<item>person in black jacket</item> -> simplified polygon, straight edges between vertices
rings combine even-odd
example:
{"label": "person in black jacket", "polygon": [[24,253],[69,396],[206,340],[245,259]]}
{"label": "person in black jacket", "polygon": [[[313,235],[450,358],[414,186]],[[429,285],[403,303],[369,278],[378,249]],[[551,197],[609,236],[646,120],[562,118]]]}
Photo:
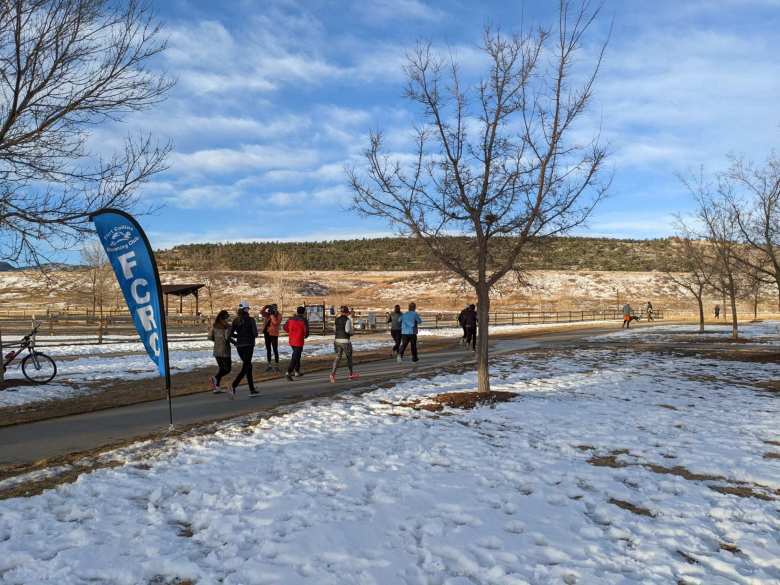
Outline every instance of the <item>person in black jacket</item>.
{"label": "person in black jacket", "polygon": [[478,319],[476,309],[474,304],[470,304],[462,313],[462,324],[465,335],[465,343],[466,347],[471,346],[474,352],[476,349],[476,336]]}
{"label": "person in black jacket", "polygon": [[246,301],[241,301],[238,310],[238,315],[234,320],[231,327],[230,336],[231,340],[236,346],[238,354],[242,362],[242,369],[232,383],[231,388],[231,397],[235,396],[237,387],[246,375],[250,396],[255,396],[259,394],[255,388],[252,373],[252,359],[255,346],[255,341],[258,336],[258,330],[256,320],[249,315],[249,305]]}
{"label": "person in black jacket", "polygon": [[467,334],[466,327],[464,321],[465,314],[468,310],[469,307],[467,306],[459,313],[458,318],[458,324],[462,329],[463,333],[460,342],[467,345]]}

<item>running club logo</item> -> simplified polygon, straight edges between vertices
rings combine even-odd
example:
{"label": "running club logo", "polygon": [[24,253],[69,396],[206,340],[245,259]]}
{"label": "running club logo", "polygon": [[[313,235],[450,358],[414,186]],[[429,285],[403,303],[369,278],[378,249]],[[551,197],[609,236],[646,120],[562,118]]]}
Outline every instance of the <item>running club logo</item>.
{"label": "running club logo", "polygon": [[140,239],[140,237],[132,226],[126,224],[113,227],[103,237],[106,250],[111,253],[115,253],[125,251],[133,247]]}

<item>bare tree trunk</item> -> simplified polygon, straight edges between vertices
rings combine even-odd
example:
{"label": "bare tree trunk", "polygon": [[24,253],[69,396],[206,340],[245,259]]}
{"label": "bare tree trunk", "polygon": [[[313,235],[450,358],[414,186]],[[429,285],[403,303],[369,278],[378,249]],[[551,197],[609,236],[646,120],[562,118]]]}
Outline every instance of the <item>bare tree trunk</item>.
{"label": "bare tree trunk", "polygon": [[699,310],[699,333],[703,333],[705,329],[704,326],[705,321],[704,306],[702,296],[696,296]]}
{"label": "bare tree trunk", "polygon": [[478,307],[478,338],[477,361],[478,392],[490,392],[489,358],[489,321],[490,301],[489,290],[486,285],[482,285],[477,291]]}
{"label": "bare tree trunk", "polygon": [[738,337],[737,309],[736,292],[735,287],[733,283],[734,282],[730,282],[729,294],[731,306],[732,314],[732,337],[737,340]]}
{"label": "bare tree trunk", "polygon": [[760,292],[758,288],[757,288],[753,298],[754,320],[754,321],[757,320],[757,312],[759,301],[759,296]]}
{"label": "bare tree trunk", "polygon": [[776,283],[778,290],[778,311],[780,311],[780,279],[778,279],[777,278]]}

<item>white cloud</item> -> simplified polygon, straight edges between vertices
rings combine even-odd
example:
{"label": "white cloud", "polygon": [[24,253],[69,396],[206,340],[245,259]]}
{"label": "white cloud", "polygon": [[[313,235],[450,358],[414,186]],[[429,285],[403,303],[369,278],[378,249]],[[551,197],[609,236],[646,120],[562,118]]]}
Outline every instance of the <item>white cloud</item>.
{"label": "white cloud", "polygon": [[191,153],[175,153],[170,157],[171,171],[180,173],[215,174],[219,173],[252,172],[257,170],[278,168],[285,169],[306,167],[315,164],[318,158],[317,152],[311,149],[302,149],[296,148],[292,145],[251,144],[232,148],[208,149],[199,150]]}
{"label": "white cloud", "polygon": [[697,164],[720,165],[726,152],[735,150],[760,157],[777,141],[780,118],[776,97],[780,92],[780,66],[771,43],[759,34],[749,38],[739,37],[729,33],[692,28],[682,31],[653,31],[609,49],[603,73],[596,87],[596,97],[601,107],[605,136],[613,145],[615,153],[614,161],[622,165],[665,165],[669,171]]}
{"label": "white cloud", "polygon": [[269,202],[277,206],[284,207],[292,207],[301,205],[305,205],[309,206],[313,204],[339,209],[348,204],[351,200],[352,194],[346,186],[335,186],[310,190],[288,191],[279,191],[271,193],[267,198]]}
{"label": "white cloud", "polygon": [[353,9],[366,20],[373,23],[383,23],[389,20],[441,20],[447,15],[441,10],[419,0],[362,0],[355,3]]}

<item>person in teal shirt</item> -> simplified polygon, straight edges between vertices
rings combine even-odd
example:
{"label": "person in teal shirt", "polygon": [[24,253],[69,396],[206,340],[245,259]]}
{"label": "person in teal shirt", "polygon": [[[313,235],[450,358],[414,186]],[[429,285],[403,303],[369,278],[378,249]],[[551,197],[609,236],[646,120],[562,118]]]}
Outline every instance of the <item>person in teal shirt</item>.
{"label": "person in teal shirt", "polygon": [[417,349],[417,342],[418,326],[423,322],[416,310],[416,304],[413,302],[409,304],[408,311],[401,316],[401,346],[397,358],[397,362],[401,364],[407,346],[411,345],[412,361],[415,362],[419,361]]}

